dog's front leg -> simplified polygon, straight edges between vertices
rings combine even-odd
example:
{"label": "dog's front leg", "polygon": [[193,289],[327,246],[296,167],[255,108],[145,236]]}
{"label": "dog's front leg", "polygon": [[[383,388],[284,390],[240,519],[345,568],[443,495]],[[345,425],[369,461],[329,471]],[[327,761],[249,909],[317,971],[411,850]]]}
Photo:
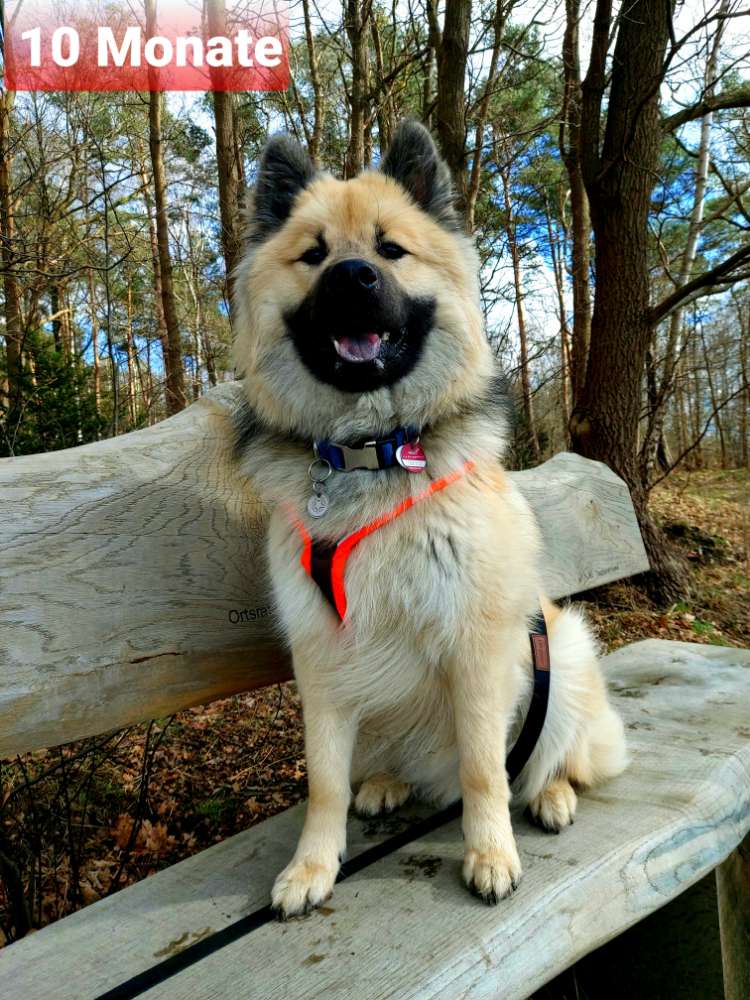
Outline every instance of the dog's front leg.
{"label": "dog's front leg", "polygon": [[324,902],[331,894],[345,849],[347,813],[351,795],[350,774],[352,751],[356,730],[355,721],[331,706],[320,691],[303,693],[303,704],[309,797],[304,827],[293,858],[277,878],[272,891],[272,905],[282,919],[306,912]]}
{"label": "dog's front leg", "polygon": [[493,904],[513,892],[521,876],[521,866],[512,829],[509,807],[510,795],[505,766],[505,735],[512,702],[509,698],[511,671],[508,667],[507,648],[490,656],[472,651],[452,664],[450,680],[459,756],[459,774],[463,800],[463,832],[465,841],[463,875],[467,887],[486,902]]}

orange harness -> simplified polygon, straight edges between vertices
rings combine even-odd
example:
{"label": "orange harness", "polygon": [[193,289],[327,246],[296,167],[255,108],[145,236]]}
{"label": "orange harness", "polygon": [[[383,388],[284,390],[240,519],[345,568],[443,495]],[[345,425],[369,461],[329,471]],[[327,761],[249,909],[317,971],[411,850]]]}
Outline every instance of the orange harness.
{"label": "orange harness", "polygon": [[[461,468],[442,478],[434,481],[418,494],[408,497],[392,509],[336,543],[328,540],[314,540],[301,521],[295,518],[295,524],[303,541],[303,549],[300,560],[302,566],[335,610],[341,622],[345,619],[347,608],[345,585],[345,572],[347,560],[358,543],[366,537],[403,514],[417,503],[450,486],[472,470],[475,463],[467,460]],[[541,609],[531,621],[529,632],[533,673],[533,686],[530,704],[519,735],[506,760],[506,768],[510,782],[516,779],[534,751],[545,721],[549,697],[551,667],[547,629],[544,615]]]}
{"label": "orange harness", "polygon": [[337,543],[326,540],[314,540],[300,520],[295,523],[303,541],[303,549],[300,561],[307,574],[316,582],[342,622],[346,616],[347,604],[345,585],[346,563],[354,548],[366,537],[403,514],[417,503],[450,486],[472,470],[475,463],[467,460],[461,468],[431,483],[419,493],[408,497],[391,510],[373,520]]}

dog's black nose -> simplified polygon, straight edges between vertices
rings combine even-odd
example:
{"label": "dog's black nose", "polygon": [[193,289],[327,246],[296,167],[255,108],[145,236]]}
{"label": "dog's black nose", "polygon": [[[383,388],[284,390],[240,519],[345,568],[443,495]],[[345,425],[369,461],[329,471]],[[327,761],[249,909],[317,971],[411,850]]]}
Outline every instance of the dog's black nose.
{"label": "dog's black nose", "polygon": [[374,266],[362,259],[346,259],[334,264],[329,270],[326,276],[326,283],[330,291],[339,292],[347,292],[363,290],[368,291],[373,291],[378,287],[380,280],[379,272]]}

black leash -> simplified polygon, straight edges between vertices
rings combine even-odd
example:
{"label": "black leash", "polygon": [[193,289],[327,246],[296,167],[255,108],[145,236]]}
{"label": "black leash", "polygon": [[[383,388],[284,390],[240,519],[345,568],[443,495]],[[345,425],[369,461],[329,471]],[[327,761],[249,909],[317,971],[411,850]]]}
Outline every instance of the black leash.
{"label": "black leash", "polygon": [[[96,1000],[131,1000],[261,927],[277,919],[270,905],[266,905],[138,974],[115,987],[97,996]],[[531,623],[530,636],[534,677],[532,699],[519,736],[507,758],[506,765],[509,781],[515,780],[533,753],[545,720],[549,696],[550,662],[547,630],[544,614],[540,611]],[[460,800],[419,821],[342,864],[337,880],[341,882],[412,842],[433,832],[461,815],[462,805]]]}
{"label": "black leash", "polygon": [[[96,1000],[131,1000],[261,927],[278,919],[270,905],[266,905],[157,964],[97,997]],[[337,881],[341,882],[413,841],[432,832],[461,815],[461,802],[459,801],[412,825],[342,864]]]}
{"label": "black leash", "polygon": [[540,610],[532,621],[529,633],[531,647],[533,670],[533,687],[531,701],[520,733],[506,760],[506,769],[511,783],[517,778],[533,753],[542,731],[546,716],[549,698],[550,672],[550,659],[547,627],[544,613]]}

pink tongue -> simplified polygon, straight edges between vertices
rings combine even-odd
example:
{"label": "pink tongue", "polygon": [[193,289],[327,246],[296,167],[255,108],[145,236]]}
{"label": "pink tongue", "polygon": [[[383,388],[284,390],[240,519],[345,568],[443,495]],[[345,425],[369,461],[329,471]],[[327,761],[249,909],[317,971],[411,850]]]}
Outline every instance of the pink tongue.
{"label": "pink tongue", "polygon": [[334,341],[334,345],[339,355],[347,361],[364,362],[374,360],[380,354],[381,338],[377,333],[370,333],[359,337],[352,337],[346,336]]}

